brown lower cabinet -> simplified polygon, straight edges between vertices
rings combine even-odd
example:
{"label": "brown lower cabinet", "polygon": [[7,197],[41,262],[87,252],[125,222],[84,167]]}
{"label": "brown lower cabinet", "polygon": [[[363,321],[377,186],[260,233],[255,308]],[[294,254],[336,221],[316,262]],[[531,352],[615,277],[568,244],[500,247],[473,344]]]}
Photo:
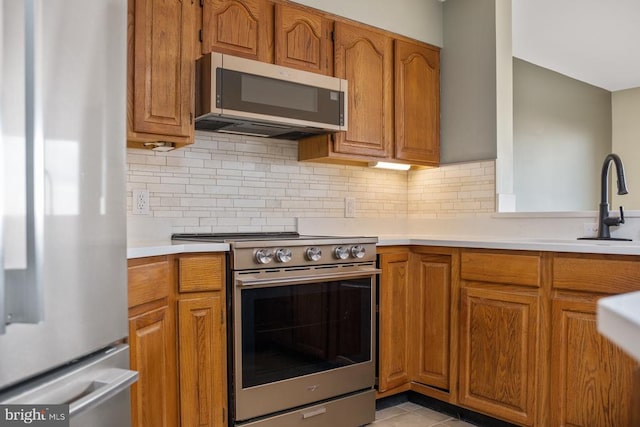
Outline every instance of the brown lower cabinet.
{"label": "brown lower cabinet", "polygon": [[408,363],[409,329],[407,310],[409,299],[409,251],[405,248],[392,248],[388,250],[382,250],[380,254],[380,264],[382,271],[379,286],[379,314],[378,318],[379,336],[378,344],[379,352],[379,364],[378,387],[379,392],[395,391],[394,389],[402,388],[406,390],[410,380]]}
{"label": "brown lower cabinet", "polygon": [[457,339],[457,312],[453,310],[452,302],[458,298],[457,274],[459,265],[455,249],[416,247],[411,249],[410,262],[410,303],[408,308],[411,341],[416,346],[410,351],[409,366],[413,388],[428,396],[454,403],[457,389],[457,356],[458,352]]}
{"label": "brown lower cabinet", "polygon": [[131,369],[139,371],[139,381],[132,386],[132,426],[176,425],[177,420],[175,364],[175,348],[172,340],[175,335],[173,312],[168,306],[162,306],[129,319]]}
{"label": "brown lower cabinet", "polygon": [[461,292],[460,363],[460,404],[477,411],[490,414],[521,425],[533,425],[535,418],[536,393],[537,379],[542,372],[538,360],[538,296],[532,293],[521,292],[511,289],[490,290],[478,288],[464,287]]}
{"label": "brown lower cabinet", "polygon": [[424,394],[451,402],[451,392],[456,387],[457,371],[453,368],[458,361],[450,355],[457,355],[456,332],[451,325],[456,323],[457,316],[451,316],[452,291],[455,295],[457,287],[452,287],[452,272],[458,271],[455,250],[447,248],[429,248],[379,247],[381,275],[379,286],[379,360],[378,387],[379,397],[418,387]]}
{"label": "brown lower cabinet", "polygon": [[139,372],[139,380],[131,387],[132,411],[132,427],[171,426],[178,425],[178,406],[175,304],[172,294],[172,285],[173,279],[171,263],[167,256],[130,260],[128,266],[129,336],[131,369]]}
{"label": "brown lower cabinet", "polygon": [[226,321],[224,287],[224,254],[213,253],[154,257],[129,260],[129,341],[131,349],[131,367],[139,372],[139,380],[132,388],[132,425],[136,427],[179,426],[185,427],[196,426],[223,427],[227,424],[226,373]]}
{"label": "brown lower cabinet", "polygon": [[551,396],[551,424],[567,426],[632,426],[630,418],[632,407],[629,398],[632,394],[633,382],[633,373],[636,366],[632,359],[620,349],[597,332],[596,317],[596,295],[558,296],[553,299],[553,323],[551,357]]}
{"label": "brown lower cabinet", "polygon": [[521,251],[497,251],[462,249],[461,254],[460,349],[459,370],[460,380],[459,401],[462,406],[521,425],[536,425],[536,408],[540,398],[537,391],[546,388],[543,353],[540,346],[545,338],[540,330],[541,314],[541,301],[548,286],[543,277],[545,262],[541,253]]}
{"label": "brown lower cabinet", "polygon": [[[640,290],[640,260],[633,256],[573,254],[432,247],[395,247],[379,247],[381,273],[379,284],[379,397],[411,390],[519,425],[540,426],[634,426],[638,415],[633,393],[636,363],[596,331],[596,300],[607,295]],[[139,371],[139,380],[132,388],[132,426],[223,426],[227,425],[224,255],[205,253],[154,257],[129,260],[129,338],[132,369]]]}
{"label": "brown lower cabinet", "polygon": [[[596,305],[599,298],[609,295],[640,290],[640,258],[633,256],[582,254],[431,247],[398,247],[379,247],[381,269],[379,310],[381,321],[389,321],[394,327],[380,326],[379,383],[388,387],[379,389],[379,397],[410,390],[518,425],[529,426],[582,426],[586,427],[633,426],[639,411],[632,399],[640,400],[634,393],[634,373],[638,368],[637,364],[621,350],[596,331]],[[393,383],[394,378],[402,378],[398,385]]]}
{"label": "brown lower cabinet", "polygon": [[597,332],[596,311],[597,299],[607,295],[640,290],[640,260],[634,256],[575,254],[560,254],[554,257],[553,280],[551,362],[551,425],[572,426],[632,426],[639,425],[632,420],[634,410],[633,377],[637,364],[619,348]]}
{"label": "brown lower cabinet", "polygon": [[635,426],[640,425],[640,369],[638,366],[635,370],[633,383],[634,383],[632,394],[631,411],[630,421],[631,425]]}

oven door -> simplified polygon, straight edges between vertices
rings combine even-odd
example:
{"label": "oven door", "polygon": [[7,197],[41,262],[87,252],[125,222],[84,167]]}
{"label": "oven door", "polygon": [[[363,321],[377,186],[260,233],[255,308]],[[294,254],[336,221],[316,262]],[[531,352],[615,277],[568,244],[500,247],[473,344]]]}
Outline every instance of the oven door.
{"label": "oven door", "polygon": [[371,267],[369,270],[338,274],[289,272],[286,277],[266,277],[269,273],[235,274],[234,298],[235,420],[241,421],[370,388],[374,385],[375,368],[373,359],[374,333],[374,301],[377,270]]}

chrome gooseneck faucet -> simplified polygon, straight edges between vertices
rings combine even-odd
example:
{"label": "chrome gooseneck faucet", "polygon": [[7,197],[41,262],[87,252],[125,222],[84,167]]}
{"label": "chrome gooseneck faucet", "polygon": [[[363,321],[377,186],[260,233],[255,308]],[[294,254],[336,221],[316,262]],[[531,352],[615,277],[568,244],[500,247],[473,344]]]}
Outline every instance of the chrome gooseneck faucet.
{"label": "chrome gooseneck faucet", "polygon": [[625,180],[624,167],[622,161],[618,155],[612,153],[607,155],[604,161],[601,174],[601,198],[599,207],[598,228],[598,234],[596,239],[601,240],[631,240],[622,238],[612,238],[610,234],[610,226],[618,226],[624,223],[624,214],[623,207],[620,205],[620,217],[609,216],[609,202],[608,179],[610,167],[612,162],[615,164],[617,176],[617,195],[623,195],[628,193]]}

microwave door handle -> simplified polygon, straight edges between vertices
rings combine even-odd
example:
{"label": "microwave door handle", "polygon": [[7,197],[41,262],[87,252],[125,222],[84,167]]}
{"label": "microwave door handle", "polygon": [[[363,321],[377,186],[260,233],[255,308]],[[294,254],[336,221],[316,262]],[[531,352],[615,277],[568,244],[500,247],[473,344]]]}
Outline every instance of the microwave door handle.
{"label": "microwave door handle", "polygon": [[[41,37],[38,25],[42,0],[25,0],[24,5],[24,46],[13,46],[24,51],[24,88],[24,110],[25,182],[26,203],[25,210],[25,268],[6,268],[3,258],[3,288],[0,292],[2,311],[2,330],[8,323],[37,323],[43,319],[43,295],[41,271],[42,260],[40,255],[42,242],[44,202],[44,152],[42,110],[42,50],[39,44]],[[3,256],[7,255],[3,239]],[[3,194],[3,203],[6,203],[6,194]],[[3,14],[7,11],[3,3]],[[4,181],[10,177],[3,176]],[[3,216],[7,210],[3,208]],[[8,106],[5,101],[2,106]],[[15,44],[22,44],[19,40]]]}

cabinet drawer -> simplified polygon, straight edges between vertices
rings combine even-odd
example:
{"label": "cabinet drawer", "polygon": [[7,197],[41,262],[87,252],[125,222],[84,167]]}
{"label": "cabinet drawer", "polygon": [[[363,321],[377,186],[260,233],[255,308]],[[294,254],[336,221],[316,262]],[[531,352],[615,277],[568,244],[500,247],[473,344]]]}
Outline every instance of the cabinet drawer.
{"label": "cabinet drawer", "polygon": [[168,297],[170,293],[171,285],[171,277],[170,264],[167,258],[136,265],[129,261],[128,274],[128,306],[129,308],[160,299]]}
{"label": "cabinet drawer", "polygon": [[601,256],[587,255],[578,255],[564,256],[556,253],[553,264],[553,288],[561,289],[615,294],[640,290],[640,260],[633,259],[633,257],[617,257],[605,258]]}
{"label": "cabinet drawer", "polygon": [[504,284],[512,284],[539,287],[540,283],[541,260],[538,255],[528,254],[516,254],[499,252],[463,251],[461,254],[461,278],[464,280],[470,280]]}
{"label": "cabinet drawer", "polygon": [[216,255],[196,256],[186,256],[178,258],[178,274],[179,280],[178,284],[179,292],[188,292],[213,291],[222,289],[224,281],[224,254],[214,254]]}

